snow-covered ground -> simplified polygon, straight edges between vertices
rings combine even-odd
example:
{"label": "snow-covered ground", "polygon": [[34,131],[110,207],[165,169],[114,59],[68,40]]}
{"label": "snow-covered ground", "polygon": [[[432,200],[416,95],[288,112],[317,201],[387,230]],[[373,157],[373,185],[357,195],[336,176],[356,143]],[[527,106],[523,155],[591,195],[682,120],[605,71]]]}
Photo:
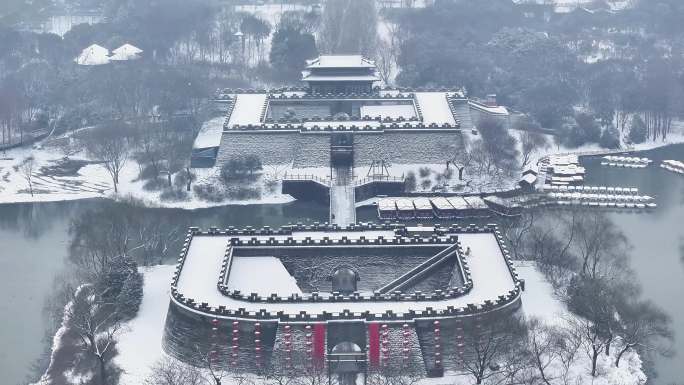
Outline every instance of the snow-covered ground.
{"label": "snow-covered ground", "polygon": [[[597,363],[597,377],[591,377],[589,373],[591,364],[587,355],[582,350],[577,353],[577,358],[569,370],[568,384],[617,385],[643,385],[646,381],[646,376],[642,370],[642,361],[637,353],[630,351],[622,357],[620,368],[614,366],[616,349],[612,350],[611,357],[601,353]],[[548,325],[562,326],[571,315],[560,301],[554,296],[552,286],[536,268],[534,263],[526,262],[516,262],[515,266],[520,278],[525,280],[526,288],[522,296],[522,311],[526,318],[536,317]],[[420,381],[416,385],[470,385],[474,383],[471,378],[465,376],[461,373],[447,372],[444,378],[427,378]],[[544,369],[559,381],[560,370],[559,366],[550,366]]]}
{"label": "snow-covered ground", "polygon": [[[521,3],[530,2],[540,4],[549,4],[553,5],[556,13],[568,13],[578,8],[590,6],[596,0],[519,0],[514,0],[514,2],[519,4]],[[634,4],[631,0],[607,0],[606,2],[612,11],[617,11],[627,9]]]}
{"label": "snow-covered ground", "polygon": [[161,345],[167,311],[169,302],[170,284],[175,267],[168,265],[162,265],[143,269],[144,278],[143,299],[139,312],[136,317],[128,323],[126,331],[119,336],[117,347],[119,353],[115,358],[115,363],[122,368],[124,372],[121,379],[120,385],[137,385],[143,383],[144,379],[149,375],[150,369],[157,361],[165,356]]}
{"label": "snow-covered ground", "polygon": [[[551,285],[537,268],[533,262],[515,262],[515,266],[520,278],[525,280],[525,290],[522,296],[522,309],[526,318],[536,317],[548,325],[563,326],[572,315],[565,306],[555,295]],[[642,362],[638,354],[632,351],[626,353],[619,368],[614,367],[615,355],[618,349],[612,349],[611,356],[601,354],[597,364],[597,370],[599,377],[593,378],[589,375],[591,363],[587,355],[583,352],[579,352],[577,361],[571,371],[575,381],[569,383],[601,385],[641,385],[645,383],[646,377],[642,370]]]}
{"label": "snow-covered ground", "polygon": [[[227,199],[219,202],[202,201],[193,191],[188,193],[190,199],[181,201],[164,201],[160,199],[161,191],[149,191],[143,188],[145,181],[138,179],[140,168],[136,160],[128,159],[120,174],[118,193],[114,193],[112,179],[103,166],[98,164],[89,164],[81,168],[75,176],[44,175],[40,169],[45,166],[52,166],[64,158],[64,154],[57,148],[47,146],[38,148],[15,148],[0,154],[0,203],[48,202],[95,198],[125,199],[131,197],[144,202],[151,207],[166,207],[192,209],[211,207],[229,204],[268,204],[293,202],[292,196],[281,194],[279,186],[270,192],[264,185],[270,177],[268,171],[258,178],[255,185],[261,187],[262,193],[260,199],[238,200]],[[210,169],[193,169],[198,178],[194,184],[217,184],[217,168]],[[29,191],[28,183],[18,166],[30,155],[35,159],[32,182],[33,186],[33,196]],[[83,152],[69,156],[73,160],[89,160]]]}
{"label": "snow-covered ground", "polygon": [[[576,148],[569,148],[555,143],[552,135],[544,135],[549,145],[547,148],[535,152],[531,155],[528,167],[536,165],[539,160],[544,157],[556,154],[593,155],[605,155],[617,153],[628,152],[644,151],[675,144],[684,143],[684,122],[678,121],[673,123],[672,130],[668,135],[666,139],[648,140],[643,143],[637,144],[622,144],[621,148],[617,149],[608,149],[600,147],[597,143],[589,143]],[[512,134],[518,141],[518,146],[520,151],[520,136],[524,133],[521,131],[511,130]]]}
{"label": "snow-covered ground", "polygon": [[[256,293],[261,296],[267,296],[273,293],[303,294],[301,290],[298,286],[295,278],[289,274],[285,267],[279,258],[271,256],[263,256],[259,257],[235,257],[232,262],[229,278],[227,283],[229,290],[239,290],[244,293]],[[267,276],[269,279],[262,279]]]}
{"label": "snow-covered ground", "polygon": [[[282,177],[285,171],[289,174],[312,175],[328,179],[331,170],[327,167],[307,168],[292,168],[292,165],[266,166],[264,172],[254,184],[261,189],[262,194],[259,199],[239,200],[228,199],[218,202],[201,201],[192,190],[187,201],[161,201],[161,191],[149,191],[142,188],[145,182],[137,179],[139,172],[139,165],[130,158],[121,172],[118,194],[114,194],[111,178],[103,166],[98,164],[89,164],[81,168],[75,176],[44,175],[40,170],[42,166],[53,166],[65,156],[58,147],[46,145],[32,148],[16,148],[0,153],[0,203],[45,202],[83,199],[100,197],[116,199],[135,198],[155,207],[168,207],[190,209],[211,207],[229,204],[272,204],[292,202],[292,196],[281,194],[279,184],[273,189],[265,188],[268,182]],[[417,191],[429,190],[433,187],[446,183],[451,191],[474,192],[512,189],[518,181],[517,175],[507,179],[495,180],[466,168],[463,181],[458,181],[457,170],[449,180],[442,177],[445,171],[445,164],[392,164],[388,166],[389,176],[402,177],[413,171],[417,178]],[[572,149],[559,146],[551,142],[552,138],[548,136],[550,147],[532,154],[529,165],[534,165],[544,156],[560,153],[575,154],[610,153],[621,151],[641,151],[678,143],[684,143],[684,124],[676,121],[666,140],[649,141],[631,146],[625,146],[620,150],[608,150],[600,148],[596,143]],[[29,192],[27,182],[18,166],[28,155],[35,158],[34,174],[32,181],[34,188],[33,197]],[[194,184],[217,184],[218,167],[210,169],[194,169],[198,179]],[[363,166],[354,168],[354,174],[359,180],[369,175],[369,166]],[[88,160],[84,153],[71,155],[72,159]],[[426,168],[431,171],[427,177],[420,177],[420,168]],[[424,190],[421,185],[426,179],[431,183]],[[518,138],[521,132],[513,131],[514,136]]]}

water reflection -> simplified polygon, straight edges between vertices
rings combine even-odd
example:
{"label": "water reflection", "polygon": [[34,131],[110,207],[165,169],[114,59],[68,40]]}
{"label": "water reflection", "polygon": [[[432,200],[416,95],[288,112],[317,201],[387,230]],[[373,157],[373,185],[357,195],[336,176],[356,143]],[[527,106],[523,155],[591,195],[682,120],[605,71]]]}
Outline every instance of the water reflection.
{"label": "water reflection", "polygon": [[62,273],[74,239],[97,235],[95,230],[103,227],[119,225],[126,229],[133,254],[145,263],[172,262],[179,249],[188,226],[210,227],[247,226],[261,227],[266,225],[275,227],[298,222],[306,223],[326,221],[328,213],[325,205],[296,202],[283,205],[231,206],[191,211],[176,209],[148,209],[125,203],[96,199],[81,201],[0,205],[0,292],[7,294],[0,303],[0,315],[22,315],[3,318],[3,327],[0,331],[0,346],[13,346],[12,350],[0,351],[0,372],[4,374],[2,383],[20,383],[30,371],[30,365],[43,351],[42,337],[51,325],[47,323],[43,314],[43,307],[52,290],[55,278]]}
{"label": "water reflection", "polygon": [[681,159],[684,152],[684,145],[678,145],[645,152],[638,155],[648,157],[654,160],[654,165],[645,169],[625,169],[600,166],[600,159],[591,159],[584,162],[588,170],[587,184],[597,185],[638,187],[641,193],[654,196],[659,207],[650,214],[614,213],[610,216],[614,222],[626,235],[634,247],[632,254],[631,264],[643,289],[643,298],[652,300],[672,317],[672,326],[675,331],[675,346],[676,354],[674,358],[657,357],[654,363],[658,378],[654,383],[661,384],[677,383],[681,382],[681,371],[680,364],[684,355],[684,303],[679,299],[684,291],[684,230],[682,226],[684,215],[684,178],[680,175],[658,168],[660,161],[667,159]]}
{"label": "water reflection", "polygon": [[70,217],[83,207],[89,205],[88,201],[76,204],[65,204],[61,202],[55,202],[53,203],[27,203],[7,205],[0,205],[0,230],[7,230],[12,229],[21,231],[23,236],[27,238],[35,239],[39,238],[61,221],[66,217]]}

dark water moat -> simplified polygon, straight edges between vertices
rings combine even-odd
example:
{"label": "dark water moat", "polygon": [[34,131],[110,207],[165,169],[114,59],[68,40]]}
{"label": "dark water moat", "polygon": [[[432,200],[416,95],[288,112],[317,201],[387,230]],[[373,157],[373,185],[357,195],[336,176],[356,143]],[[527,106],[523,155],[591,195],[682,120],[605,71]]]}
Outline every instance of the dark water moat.
{"label": "dark water moat", "polygon": [[[21,383],[30,371],[31,364],[40,354],[44,346],[42,339],[47,327],[42,311],[45,301],[53,287],[54,280],[63,270],[67,253],[70,223],[73,219],[105,204],[101,199],[71,202],[0,205],[0,292],[4,294],[0,300],[0,314],[3,319],[0,338],[0,371],[3,375],[3,383],[11,384]],[[662,170],[657,165],[661,159],[684,159],[684,144],[642,153],[655,160],[654,165],[646,169],[629,169],[602,167],[599,159],[588,159],[584,162],[588,169],[587,185],[608,185],[638,187],[642,193],[656,196],[659,207],[649,214],[615,213],[610,215],[634,245],[632,264],[644,289],[644,297],[652,299],[670,314],[676,334],[676,349],[678,353],[673,359],[657,359],[656,370],[660,376],[654,384],[668,384],[682,381],[680,362],[684,362],[684,301],[680,300],[684,292],[684,176]],[[258,227],[268,225],[273,227],[298,222],[327,221],[328,205],[295,202],[283,205],[231,206],[191,211],[172,209],[140,209],[140,214],[183,227],[191,225],[203,227],[251,226]],[[361,221],[376,220],[375,208],[358,209],[357,219]]]}

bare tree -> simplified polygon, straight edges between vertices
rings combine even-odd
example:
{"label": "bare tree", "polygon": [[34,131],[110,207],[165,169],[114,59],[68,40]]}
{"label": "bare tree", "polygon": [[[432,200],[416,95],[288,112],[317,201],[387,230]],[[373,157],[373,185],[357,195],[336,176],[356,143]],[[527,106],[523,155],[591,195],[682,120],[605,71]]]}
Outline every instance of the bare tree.
{"label": "bare tree", "polygon": [[591,364],[591,368],[590,372],[591,376],[596,377],[597,375],[597,361],[599,356],[607,344],[601,334],[600,328],[596,327],[592,321],[581,317],[572,317],[567,320],[569,328],[572,332],[582,343],[580,345],[590,360]]}
{"label": "bare tree", "polygon": [[122,324],[112,304],[106,302],[101,294],[96,291],[94,285],[84,285],[81,290],[74,293],[71,306],[65,308],[65,318],[69,329],[76,333],[85,352],[96,360],[98,364],[99,381],[100,385],[108,385],[108,364],[113,355],[114,347],[117,335],[122,331]]}
{"label": "bare tree", "polygon": [[312,365],[305,365],[304,369],[301,372],[301,376],[298,378],[302,385],[317,385],[336,384],[338,383],[337,379],[333,376],[332,378],[328,375],[327,371],[322,363],[315,363]]}
{"label": "bare tree", "polygon": [[[529,383],[542,383],[546,385],[555,385],[557,379],[562,379],[565,373],[568,373],[574,359],[575,355],[569,355],[570,361],[568,365],[564,365],[564,348],[566,345],[562,331],[557,328],[552,327],[545,324],[539,319],[533,318],[528,321],[527,326],[528,332],[526,341],[528,349],[530,361],[530,366],[533,370],[534,374],[529,377],[532,381]],[[559,367],[569,369],[559,371]]]}
{"label": "bare tree", "polygon": [[185,364],[177,360],[170,358],[158,360],[151,369],[151,373],[144,381],[144,385],[200,385],[206,383],[206,378],[199,369],[193,366]]}
{"label": "bare tree", "polygon": [[577,214],[574,224],[576,231],[575,245],[574,249],[580,258],[581,266],[580,274],[596,279],[603,277],[612,278],[629,273],[627,258],[630,247],[626,237],[604,213],[593,211],[582,211]]}
{"label": "bare tree", "polygon": [[23,178],[26,180],[31,196],[33,196],[33,186],[32,182],[35,165],[35,158],[32,156],[27,157],[20,163],[19,168]]}
{"label": "bare tree", "polygon": [[521,167],[524,168],[530,164],[531,158],[534,153],[541,150],[547,149],[550,145],[549,143],[543,135],[539,133],[530,131],[523,131],[520,136],[521,148]]}
{"label": "bare tree", "polygon": [[453,158],[446,163],[453,164],[457,168],[459,181],[462,181],[465,169],[469,167],[474,163],[475,159],[474,152],[470,149],[465,146],[461,149],[455,153]]}
{"label": "bare tree", "polygon": [[518,160],[519,154],[517,148],[517,141],[508,131],[501,120],[490,117],[484,117],[477,122],[477,129],[480,134],[481,138],[473,143],[473,151],[476,155],[475,157],[484,168],[488,175],[499,175],[497,174],[509,175],[519,169]]}
{"label": "bare tree", "polygon": [[503,316],[495,318],[486,319],[481,322],[467,321],[464,325],[463,351],[452,355],[452,360],[479,385],[490,380],[505,384],[510,377],[510,372],[506,373],[503,367],[515,371],[512,367],[517,367],[519,363],[514,361],[521,359],[518,353],[521,349],[522,338],[524,334],[524,328],[519,319],[514,316]]}
{"label": "bare tree", "polygon": [[557,355],[560,366],[558,374],[561,384],[566,385],[578,383],[573,369],[583,342],[581,335],[578,335],[575,330],[567,325],[559,328],[559,334],[557,342]]}
{"label": "bare tree", "polygon": [[[74,220],[70,227],[70,231],[72,235],[69,246],[69,259],[76,267],[81,276],[85,281],[94,282],[107,272],[114,258],[128,254],[130,247],[131,224],[129,219],[120,208],[112,203],[95,212],[91,212]],[[102,218],[107,218],[103,224]]]}
{"label": "bare tree", "polygon": [[597,361],[600,354],[605,351],[606,355],[610,355],[610,346],[620,328],[616,304],[621,302],[624,295],[622,291],[611,286],[604,280],[578,276],[571,282],[568,292],[567,304],[570,310],[579,316],[567,319],[568,324],[583,341],[582,347],[591,362],[591,376],[597,376]]}
{"label": "bare tree", "polygon": [[575,212],[569,214],[548,216],[536,219],[533,227],[528,233],[525,249],[527,256],[538,263],[538,267],[546,276],[555,289],[565,288],[577,267],[577,261],[570,247],[575,237]]}
{"label": "bare tree", "polygon": [[391,44],[381,38],[378,38],[376,53],[375,62],[380,76],[385,85],[392,85],[392,76],[395,65],[395,58]]}
{"label": "bare tree", "polygon": [[501,221],[500,225],[505,239],[510,247],[512,252],[513,258],[517,260],[522,259],[526,259],[525,250],[525,242],[529,237],[529,233],[532,229],[535,223],[535,210],[526,210],[518,217]]}
{"label": "bare tree", "polygon": [[370,57],[374,57],[375,45],[377,41],[377,31],[378,17],[374,0],[330,0],[325,2],[322,26],[319,36],[322,51],[331,54],[360,54]]}
{"label": "bare tree", "polygon": [[620,339],[619,344],[620,348],[616,357],[615,365],[618,367],[621,359],[625,353],[633,349],[637,349],[641,352],[646,353],[654,352],[664,356],[670,356],[672,353],[671,344],[674,336],[671,327],[671,321],[668,315],[650,301],[635,301],[625,303],[620,309],[620,313],[622,329],[620,333]]}
{"label": "bare tree", "polygon": [[93,157],[101,161],[103,166],[111,177],[114,185],[115,193],[118,192],[119,176],[128,159],[129,147],[123,135],[119,129],[122,124],[113,124],[96,129],[92,132],[85,136],[85,146],[89,154]]}

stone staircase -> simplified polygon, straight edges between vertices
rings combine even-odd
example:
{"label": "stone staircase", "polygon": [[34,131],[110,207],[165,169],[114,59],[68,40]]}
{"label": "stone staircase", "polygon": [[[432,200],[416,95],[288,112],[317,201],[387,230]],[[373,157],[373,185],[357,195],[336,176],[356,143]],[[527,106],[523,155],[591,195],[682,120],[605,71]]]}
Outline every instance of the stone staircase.
{"label": "stone staircase", "polygon": [[466,130],[471,130],[476,127],[474,127],[470,113],[470,108],[468,104],[468,100],[464,98],[465,99],[452,99],[453,113],[455,118],[460,121],[460,125],[461,129]]}
{"label": "stone staircase", "polygon": [[353,170],[351,165],[337,165],[333,171],[333,182],[330,187],[330,222],[341,226],[345,226],[356,223],[355,193],[355,189],[352,182],[353,178]]}

